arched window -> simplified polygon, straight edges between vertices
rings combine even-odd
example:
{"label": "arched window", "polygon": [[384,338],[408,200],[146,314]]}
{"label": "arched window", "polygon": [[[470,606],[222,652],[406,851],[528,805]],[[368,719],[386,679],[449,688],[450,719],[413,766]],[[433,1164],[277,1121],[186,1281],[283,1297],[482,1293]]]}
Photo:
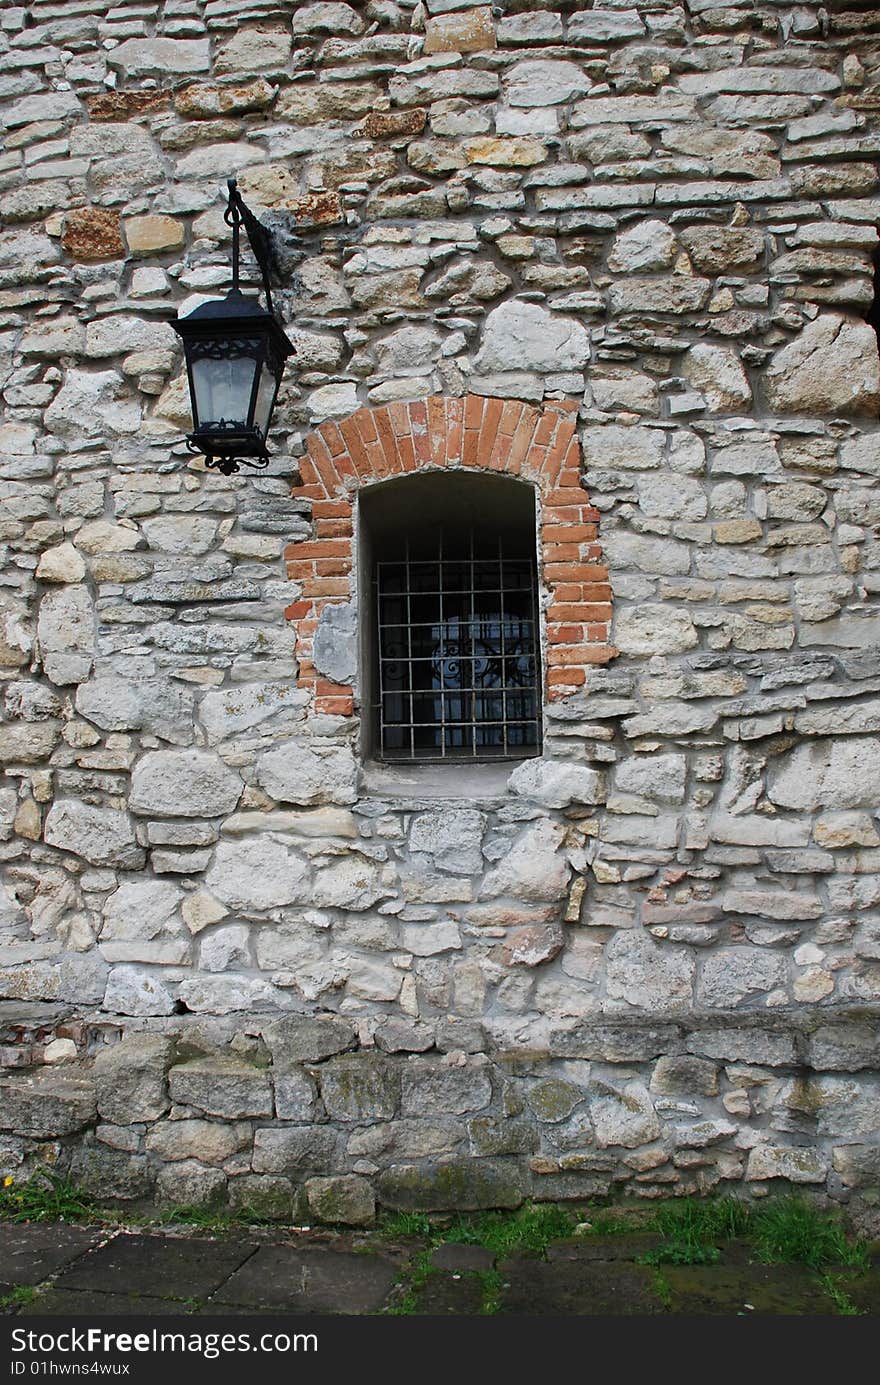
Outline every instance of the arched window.
{"label": "arched window", "polygon": [[459,472],[415,475],[363,489],[359,498],[359,540],[361,581],[363,698],[370,708],[368,753],[383,761],[468,761],[517,759],[541,753],[541,688],[535,495],[532,485],[505,477]]}

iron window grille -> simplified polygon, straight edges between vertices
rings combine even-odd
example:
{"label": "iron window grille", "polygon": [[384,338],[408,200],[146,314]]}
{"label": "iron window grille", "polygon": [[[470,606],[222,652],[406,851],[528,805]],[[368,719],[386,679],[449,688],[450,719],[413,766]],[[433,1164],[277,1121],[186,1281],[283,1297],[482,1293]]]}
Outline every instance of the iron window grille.
{"label": "iron window grille", "polygon": [[433,538],[414,543],[408,536],[397,556],[376,561],[374,583],[378,639],[376,723],[379,755],[384,760],[425,761],[517,759],[539,754],[542,747],[536,561],[509,539],[467,531],[450,538],[440,530]]}

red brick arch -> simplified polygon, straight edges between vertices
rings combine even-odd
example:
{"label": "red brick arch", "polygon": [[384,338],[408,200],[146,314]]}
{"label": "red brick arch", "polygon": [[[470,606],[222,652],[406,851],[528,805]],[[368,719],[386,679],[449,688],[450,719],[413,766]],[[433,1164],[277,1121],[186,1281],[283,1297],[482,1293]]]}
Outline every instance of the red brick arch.
{"label": "red brick arch", "polygon": [[353,504],[359,487],[423,470],[463,467],[520,477],[535,484],[540,497],[541,577],[551,596],[545,612],[547,642],[544,660],[545,692],[550,699],[563,698],[585,685],[588,665],[608,662],[617,652],[609,643],[611,592],[598,538],[599,515],[580,486],[580,450],[575,431],[576,403],[556,400],[538,408],[520,401],[470,395],[463,398],[441,396],[358,411],[340,422],[328,421],[307,436],[296,495],[312,501],[315,538],[289,544],[285,551],[289,577],[301,584],[302,596],[285,611],[296,626],[301,685],[314,689],[316,711],[350,715],[354,709],[353,688],[324,681],[311,661],[312,640],[322,608],[329,602],[345,602],[352,597]]}

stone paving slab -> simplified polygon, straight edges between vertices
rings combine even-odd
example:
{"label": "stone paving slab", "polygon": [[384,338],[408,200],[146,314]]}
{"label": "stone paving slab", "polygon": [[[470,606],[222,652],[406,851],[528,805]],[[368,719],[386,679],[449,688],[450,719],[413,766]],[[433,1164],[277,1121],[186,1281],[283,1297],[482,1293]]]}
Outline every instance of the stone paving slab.
{"label": "stone paving slab", "polygon": [[108,1232],[100,1230],[91,1230],[54,1223],[0,1223],[0,1258],[4,1280],[9,1286],[38,1284],[59,1271],[107,1237]]}
{"label": "stone paving slab", "polygon": [[652,1315],[664,1311],[664,1305],[656,1289],[652,1269],[622,1262],[610,1269],[608,1262],[546,1261],[517,1257],[501,1263],[498,1268],[504,1280],[499,1313],[507,1315],[540,1316]]}
{"label": "stone paving slab", "polygon": [[670,1290],[670,1311],[677,1314],[738,1316],[773,1315],[823,1316],[837,1314],[833,1302],[822,1290],[813,1273],[801,1265],[754,1265],[748,1267],[708,1266],[660,1266],[660,1274]]}
{"label": "stone paving slab", "polygon": [[21,1308],[20,1316],[85,1316],[90,1317],[135,1315],[162,1316],[176,1316],[188,1311],[188,1306],[179,1300],[131,1293],[114,1293],[71,1290],[54,1287]]}
{"label": "stone paving slab", "polygon": [[287,1245],[271,1245],[262,1247],[224,1283],[211,1300],[218,1305],[227,1303],[266,1309],[283,1307],[293,1312],[312,1314],[333,1313],[349,1315],[374,1313],[383,1305],[398,1275],[399,1265],[381,1254],[337,1252],[321,1246],[302,1250]]}
{"label": "stone paving slab", "polygon": [[60,1289],[114,1293],[124,1287],[128,1292],[172,1299],[200,1299],[213,1292],[254,1253],[256,1243],[240,1240],[190,1238],[124,1233],[115,1237],[107,1244],[89,1252],[62,1274],[57,1282]]}
{"label": "stone paving slab", "polygon": [[548,1246],[547,1259],[552,1262],[560,1261],[601,1262],[635,1261],[661,1244],[658,1236],[641,1233],[624,1233],[619,1235],[599,1236],[582,1236],[558,1241]]}
{"label": "stone paving slab", "polygon": [[478,1271],[492,1268],[495,1262],[495,1255],[484,1246],[470,1243],[444,1243],[434,1249],[429,1260],[435,1268],[453,1271]]}
{"label": "stone paving slab", "polygon": [[458,1275],[444,1272],[431,1275],[417,1296],[416,1316],[481,1316],[485,1293],[483,1283],[477,1275],[465,1273]]}

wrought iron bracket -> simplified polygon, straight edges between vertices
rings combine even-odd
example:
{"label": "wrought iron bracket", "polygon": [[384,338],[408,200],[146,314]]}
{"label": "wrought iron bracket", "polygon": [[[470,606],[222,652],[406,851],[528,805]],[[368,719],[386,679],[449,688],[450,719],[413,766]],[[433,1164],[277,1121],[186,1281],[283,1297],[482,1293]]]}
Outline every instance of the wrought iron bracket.
{"label": "wrought iron bracket", "polygon": [[274,315],[270,284],[270,274],[276,270],[276,266],[271,233],[256,217],[245,204],[238,190],[236,179],[228,179],[228,204],[224,216],[225,222],[233,228],[232,263],[233,288],[238,290],[240,277],[240,227],[244,227],[250,245],[261,272],[264,291],[266,295],[268,311]]}

